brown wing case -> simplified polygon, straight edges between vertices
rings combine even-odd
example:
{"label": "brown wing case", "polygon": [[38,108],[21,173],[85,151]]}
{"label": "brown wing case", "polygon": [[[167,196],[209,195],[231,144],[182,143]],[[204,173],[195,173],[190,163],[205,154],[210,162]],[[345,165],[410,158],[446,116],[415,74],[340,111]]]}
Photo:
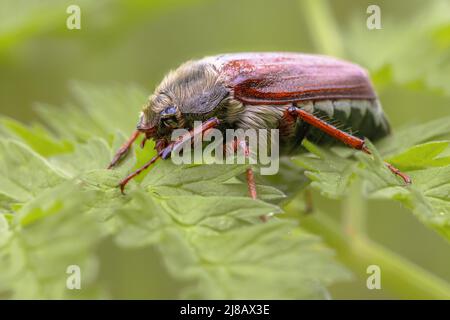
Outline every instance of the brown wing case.
{"label": "brown wing case", "polygon": [[228,54],[215,57],[213,62],[219,70],[221,76],[228,87],[232,90],[235,99],[250,105],[273,104],[284,104],[301,101],[331,99],[375,99],[376,97],[366,71],[357,65],[325,56],[290,53],[243,53],[239,54]]}

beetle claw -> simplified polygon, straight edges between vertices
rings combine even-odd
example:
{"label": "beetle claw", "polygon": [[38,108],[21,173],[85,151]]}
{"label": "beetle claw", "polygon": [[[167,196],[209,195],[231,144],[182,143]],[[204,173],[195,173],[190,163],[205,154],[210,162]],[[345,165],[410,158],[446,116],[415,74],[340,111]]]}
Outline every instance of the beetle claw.
{"label": "beetle claw", "polygon": [[131,147],[131,146],[138,137],[140,135],[140,131],[134,131],[130,138],[121,146],[114,156],[112,160],[106,169],[110,169],[116,165],[128,151]]}
{"label": "beetle claw", "polygon": [[127,153],[128,149],[120,148],[122,149],[119,149],[108,166],[107,169],[109,169],[113,168],[126,153]]}
{"label": "beetle claw", "polygon": [[161,154],[161,158],[163,159],[167,159],[170,154],[172,151],[174,147],[174,144],[171,144],[169,145],[165,148],[162,150]]}
{"label": "beetle claw", "polygon": [[392,173],[398,176],[403,180],[406,185],[410,185],[412,182],[411,178],[406,174],[402,172],[391,164],[386,162],[385,163],[385,164]]}

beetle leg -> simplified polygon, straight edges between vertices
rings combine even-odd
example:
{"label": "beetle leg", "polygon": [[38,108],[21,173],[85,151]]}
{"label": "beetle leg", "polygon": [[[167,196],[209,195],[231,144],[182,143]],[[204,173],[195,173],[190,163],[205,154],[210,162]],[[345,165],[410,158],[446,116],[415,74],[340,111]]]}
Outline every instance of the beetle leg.
{"label": "beetle leg", "polygon": [[[246,176],[249,194],[252,199],[257,199],[257,193],[253,170],[250,166],[246,171]],[[244,154],[245,157],[248,158],[250,154],[250,152],[248,144],[244,141],[235,141],[235,150],[239,147],[243,150]]]}
{"label": "beetle leg", "polygon": [[130,137],[119,149],[116,153],[109,165],[107,169],[110,169],[115,166],[120,159],[127,153],[131,146],[141,133],[141,132],[137,130],[133,132],[133,133]]}
{"label": "beetle leg", "polygon": [[[351,147],[355,149],[360,150],[368,154],[371,154],[370,150],[365,146],[364,140],[354,136],[336,128],[336,127],[322,120],[302,109],[292,106],[287,109],[288,114],[294,117],[297,117],[309,124],[315,127],[338,140]],[[402,178],[406,184],[410,184],[411,180],[409,176],[403,173],[392,165],[385,162],[386,165],[391,172],[398,176]]]}
{"label": "beetle leg", "polygon": [[181,146],[185,143],[190,140],[192,142],[195,137],[199,134],[203,135],[211,129],[217,127],[220,122],[216,117],[209,119],[202,123],[200,128],[196,128],[192,129],[180,137],[175,141],[171,143],[165,148],[161,154],[161,158],[164,159],[168,158],[172,151]]}
{"label": "beetle leg", "polygon": [[[257,199],[257,193],[256,186],[253,169],[250,166],[246,171],[246,177],[248,188],[249,194],[252,199],[255,200]],[[261,215],[259,217],[262,222],[267,222],[269,217],[269,215]]]}
{"label": "beetle leg", "polygon": [[161,139],[156,141],[154,149],[159,153],[160,152],[168,145],[168,143],[166,139]]}
{"label": "beetle leg", "polygon": [[[170,143],[163,148],[160,146],[161,149],[156,156],[155,156],[143,166],[130,174],[119,183],[120,189],[123,195],[124,193],[124,189],[128,182],[145,170],[151,165],[156,162],[159,158],[166,159],[174,149],[180,144],[182,144],[188,140],[193,138],[197,132],[194,128],[177,140]],[[208,130],[218,125],[220,121],[216,118],[212,118],[202,123],[200,130],[198,130],[201,135]],[[133,141],[137,138],[136,137]]]}
{"label": "beetle leg", "polygon": [[160,158],[160,154],[159,154],[155,156],[143,166],[132,173],[130,174],[119,183],[120,189],[122,194],[124,194],[124,189],[127,183],[146,169]]}
{"label": "beetle leg", "polygon": [[[254,172],[252,168],[250,166],[246,171],[246,177],[248,189],[249,194],[252,199],[256,200],[257,198],[257,191],[256,184],[254,176]],[[234,140],[231,142],[234,149],[234,151],[236,151],[238,147],[242,149],[245,157],[249,157],[250,153],[250,150],[248,144],[244,141],[240,141]],[[260,218],[262,222],[266,222],[268,219],[268,215],[261,215]]]}
{"label": "beetle leg", "polygon": [[[243,151],[246,158],[250,155],[250,151],[248,146],[246,142],[244,141],[240,141],[236,139],[233,140],[228,142],[223,145],[223,151],[225,155],[229,155],[229,152],[236,152],[240,147]],[[248,191],[251,198],[253,199],[257,199],[257,196],[256,183],[255,183],[253,170],[250,166],[246,171],[246,178],[248,187]]]}
{"label": "beetle leg", "polygon": [[[223,151],[225,155],[229,155],[229,152],[236,152],[240,147],[243,151],[246,158],[250,155],[250,151],[248,145],[245,141],[240,141],[236,139],[233,140],[228,142],[223,145]],[[252,199],[257,199],[256,182],[255,184],[254,175],[252,168],[251,167],[246,170],[246,176],[249,194]]]}
{"label": "beetle leg", "polygon": [[252,168],[248,168],[246,171],[246,176],[249,194],[252,199],[257,199],[257,194],[256,185],[254,177],[254,173]]}
{"label": "beetle leg", "polygon": [[407,175],[403,173],[398,169],[389,163],[387,162],[385,162],[385,164],[391,172],[392,172],[396,175],[400,176],[407,184],[411,184],[412,181],[410,177]]}
{"label": "beetle leg", "polygon": [[140,145],[141,149],[144,149],[147,139],[145,136],[141,141]]}

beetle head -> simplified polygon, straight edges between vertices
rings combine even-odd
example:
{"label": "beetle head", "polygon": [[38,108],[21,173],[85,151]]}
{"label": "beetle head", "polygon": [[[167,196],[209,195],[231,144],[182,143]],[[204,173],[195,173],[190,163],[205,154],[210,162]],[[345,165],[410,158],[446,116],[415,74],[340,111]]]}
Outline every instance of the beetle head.
{"label": "beetle head", "polygon": [[137,130],[145,133],[147,138],[153,138],[157,139],[169,136],[174,129],[183,127],[184,122],[184,118],[178,107],[177,107],[167,95],[161,93],[159,94],[155,94],[151,96],[148,102],[144,107],[140,115],[139,121],[137,125]]}
{"label": "beetle head", "polygon": [[151,122],[148,121],[146,115],[144,111],[143,110],[140,114],[139,120],[136,129],[139,131],[145,134],[146,138],[149,139],[155,136],[156,127],[151,125]]}
{"label": "beetle head", "polygon": [[218,76],[218,73],[214,66],[208,63],[191,61],[184,64],[175,70],[168,73],[150,98],[143,110],[138,126],[138,130],[148,133],[148,135],[156,139],[169,137],[173,130],[179,128],[192,129],[194,120],[204,121],[215,115],[217,108],[229,93],[228,89],[223,85]]}

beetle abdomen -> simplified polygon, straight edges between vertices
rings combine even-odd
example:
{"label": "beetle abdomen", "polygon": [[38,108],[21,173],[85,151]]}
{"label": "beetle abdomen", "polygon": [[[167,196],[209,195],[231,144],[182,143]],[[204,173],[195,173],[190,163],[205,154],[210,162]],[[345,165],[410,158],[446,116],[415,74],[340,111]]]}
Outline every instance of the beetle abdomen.
{"label": "beetle abdomen", "polygon": [[[225,120],[230,127],[246,129],[279,129],[280,141],[280,151],[282,154],[299,152],[303,150],[300,146],[303,138],[306,138],[315,143],[321,145],[332,145],[338,143],[337,140],[329,136],[318,129],[312,126],[306,131],[307,125],[299,119],[293,124],[285,121],[284,115],[289,105],[282,106],[274,105],[247,106],[237,101],[232,101],[225,109],[225,116],[218,116]],[[297,103],[296,106],[314,115],[319,117],[338,128],[362,138],[367,138],[374,142],[390,133],[390,129],[389,124],[378,100],[374,99],[369,100],[367,99],[361,100],[340,99],[338,100],[322,100]]]}
{"label": "beetle abdomen", "polygon": [[[370,100],[358,100],[342,99],[340,100],[323,100],[312,102],[298,103],[297,106],[321,118],[340,129],[362,138],[366,138],[375,141],[387,135],[390,131],[390,127],[378,99]],[[333,144],[337,141],[316,128],[309,128],[306,138],[313,142],[322,145]],[[295,137],[292,141],[294,147],[296,141],[301,140],[304,130],[305,124],[299,120],[296,126]]]}

